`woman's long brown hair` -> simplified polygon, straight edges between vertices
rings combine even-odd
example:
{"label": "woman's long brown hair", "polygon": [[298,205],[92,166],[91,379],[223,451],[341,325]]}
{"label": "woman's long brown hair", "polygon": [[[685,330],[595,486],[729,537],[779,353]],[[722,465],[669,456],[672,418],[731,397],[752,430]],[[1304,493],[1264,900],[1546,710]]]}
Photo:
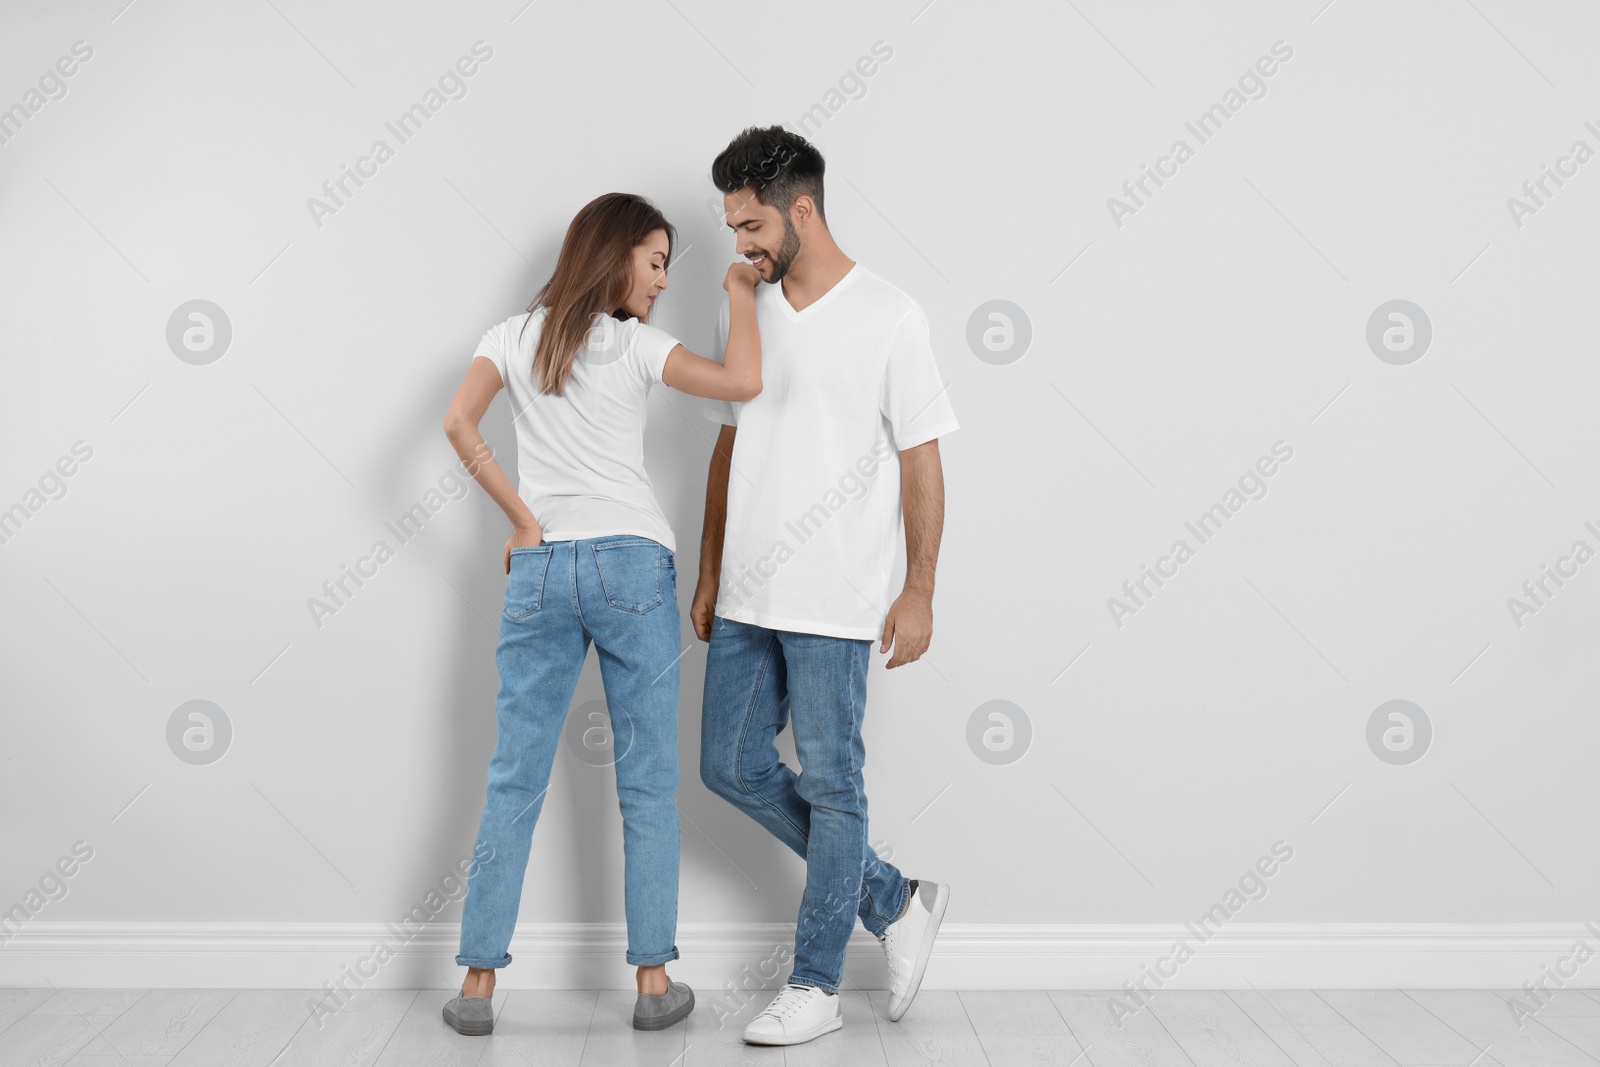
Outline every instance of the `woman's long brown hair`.
{"label": "woman's long brown hair", "polygon": [[635,317],[622,306],[630,285],[629,271],[633,249],[657,229],[665,231],[668,241],[667,259],[669,264],[676,231],[661,212],[644,197],[623,193],[608,193],[593,200],[579,211],[568,227],[553,276],[535,295],[528,308],[530,314],[543,307],[548,309],[538,340],[533,363],[533,375],[541,393],[562,394],[578,353],[582,350],[596,313],[606,313],[622,320]]}

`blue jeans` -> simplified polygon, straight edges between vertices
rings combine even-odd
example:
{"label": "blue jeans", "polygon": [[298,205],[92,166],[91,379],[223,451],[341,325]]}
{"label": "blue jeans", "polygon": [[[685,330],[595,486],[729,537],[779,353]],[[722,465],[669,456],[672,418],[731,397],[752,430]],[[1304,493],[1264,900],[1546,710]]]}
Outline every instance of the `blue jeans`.
{"label": "blue jeans", "polygon": [[[846,948],[857,918],[876,936],[898,917],[907,900],[909,881],[893,866],[879,859],[869,843],[863,773],[865,754],[861,733],[871,641],[769,629],[714,616],[705,678],[701,775],[707,787],[748,814],[807,862],[807,876],[797,927],[794,966],[788,982],[836,991],[842,983]],[[797,774],[779,760],[774,741],[787,722],[792,724],[795,750],[803,771]]]}
{"label": "blue jeans", "polygon": [[591,640],[597,650],[614,745],[616,781],[623,823],[628,963],[645,967],[679,958],[675,939],[679,876],[680,827],[674,798],[678,777],[677,726],[680,638],[673,552],[654,540],[632,535],[615,535],[513,548],[496,658],[501,681],[496,704],[497,742],[488,770],[487,798],[478,833],[477,854],[493,856],[470,873],[464,908],[458,965],[496,969],[512,962],[508,950],[518,911],[531,842],[568,711]]}

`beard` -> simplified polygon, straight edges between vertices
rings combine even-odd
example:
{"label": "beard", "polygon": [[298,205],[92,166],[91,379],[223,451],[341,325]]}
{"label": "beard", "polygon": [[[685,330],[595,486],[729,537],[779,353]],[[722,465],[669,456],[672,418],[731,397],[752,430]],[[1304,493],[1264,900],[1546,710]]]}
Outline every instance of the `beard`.
{"label": "beard", "polygon": [[783,243],[775,253],[768,253],[771,262],[772,276],[766,280],[770,283],[775,284],[781,281],[790,269],[800,250],[800,238],[787,214],[784,216],[785,232]]}

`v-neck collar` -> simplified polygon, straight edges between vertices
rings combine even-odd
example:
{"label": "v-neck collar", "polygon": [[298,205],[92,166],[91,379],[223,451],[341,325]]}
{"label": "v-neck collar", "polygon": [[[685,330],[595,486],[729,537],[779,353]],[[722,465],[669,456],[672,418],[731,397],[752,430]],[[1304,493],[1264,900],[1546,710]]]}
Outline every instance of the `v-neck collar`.
{"label": "v-neck collar", "polygon": [[839,292],[858,277],[862,270],[860,262],[856,261],[849,270],[818,298],[803,309],[796,310],[783,292],[781,282],[776,285],[776,299],[782,310],[791,321],[799,321],[810,315],[815,310],[831,301]]}

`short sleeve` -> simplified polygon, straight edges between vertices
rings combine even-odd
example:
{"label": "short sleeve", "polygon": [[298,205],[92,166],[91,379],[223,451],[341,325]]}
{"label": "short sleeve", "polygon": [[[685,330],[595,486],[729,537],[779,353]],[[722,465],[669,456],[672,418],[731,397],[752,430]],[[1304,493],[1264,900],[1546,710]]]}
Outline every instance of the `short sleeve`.
{"label": "short sleeve", "polygon": [[652,384],[663,382],[664,367],[669,354],[680,342],[673,336],[658,327],[639,321],[632,337],[632,357],[647,381]]}
{"label": "short sleeve", "polygon": [[890,426],[897,450],[904,451],[958,429],[959,425],[933,355],[928,320],[920,305],[914,305],[894,329],[890,338],[880,406]]}
{"label": "short sleeve", "polygon": [[[705,401],[704,414],[708,420],[725,425],[737,426],[738,414],[738,405],[731,401],[713,399]],[[728,299],[725,295],[720,305],[714,348],[711,358],[720,364],[723,360],[728,336],[730,331],[731,311]]]}
{"label": "short sleeve", "polygon": [[493,362],[499,371],[502,382],[508,380],[506,365],[506,323],[502,323],[490,328],[479,342],[472,359],[482,356]]}

